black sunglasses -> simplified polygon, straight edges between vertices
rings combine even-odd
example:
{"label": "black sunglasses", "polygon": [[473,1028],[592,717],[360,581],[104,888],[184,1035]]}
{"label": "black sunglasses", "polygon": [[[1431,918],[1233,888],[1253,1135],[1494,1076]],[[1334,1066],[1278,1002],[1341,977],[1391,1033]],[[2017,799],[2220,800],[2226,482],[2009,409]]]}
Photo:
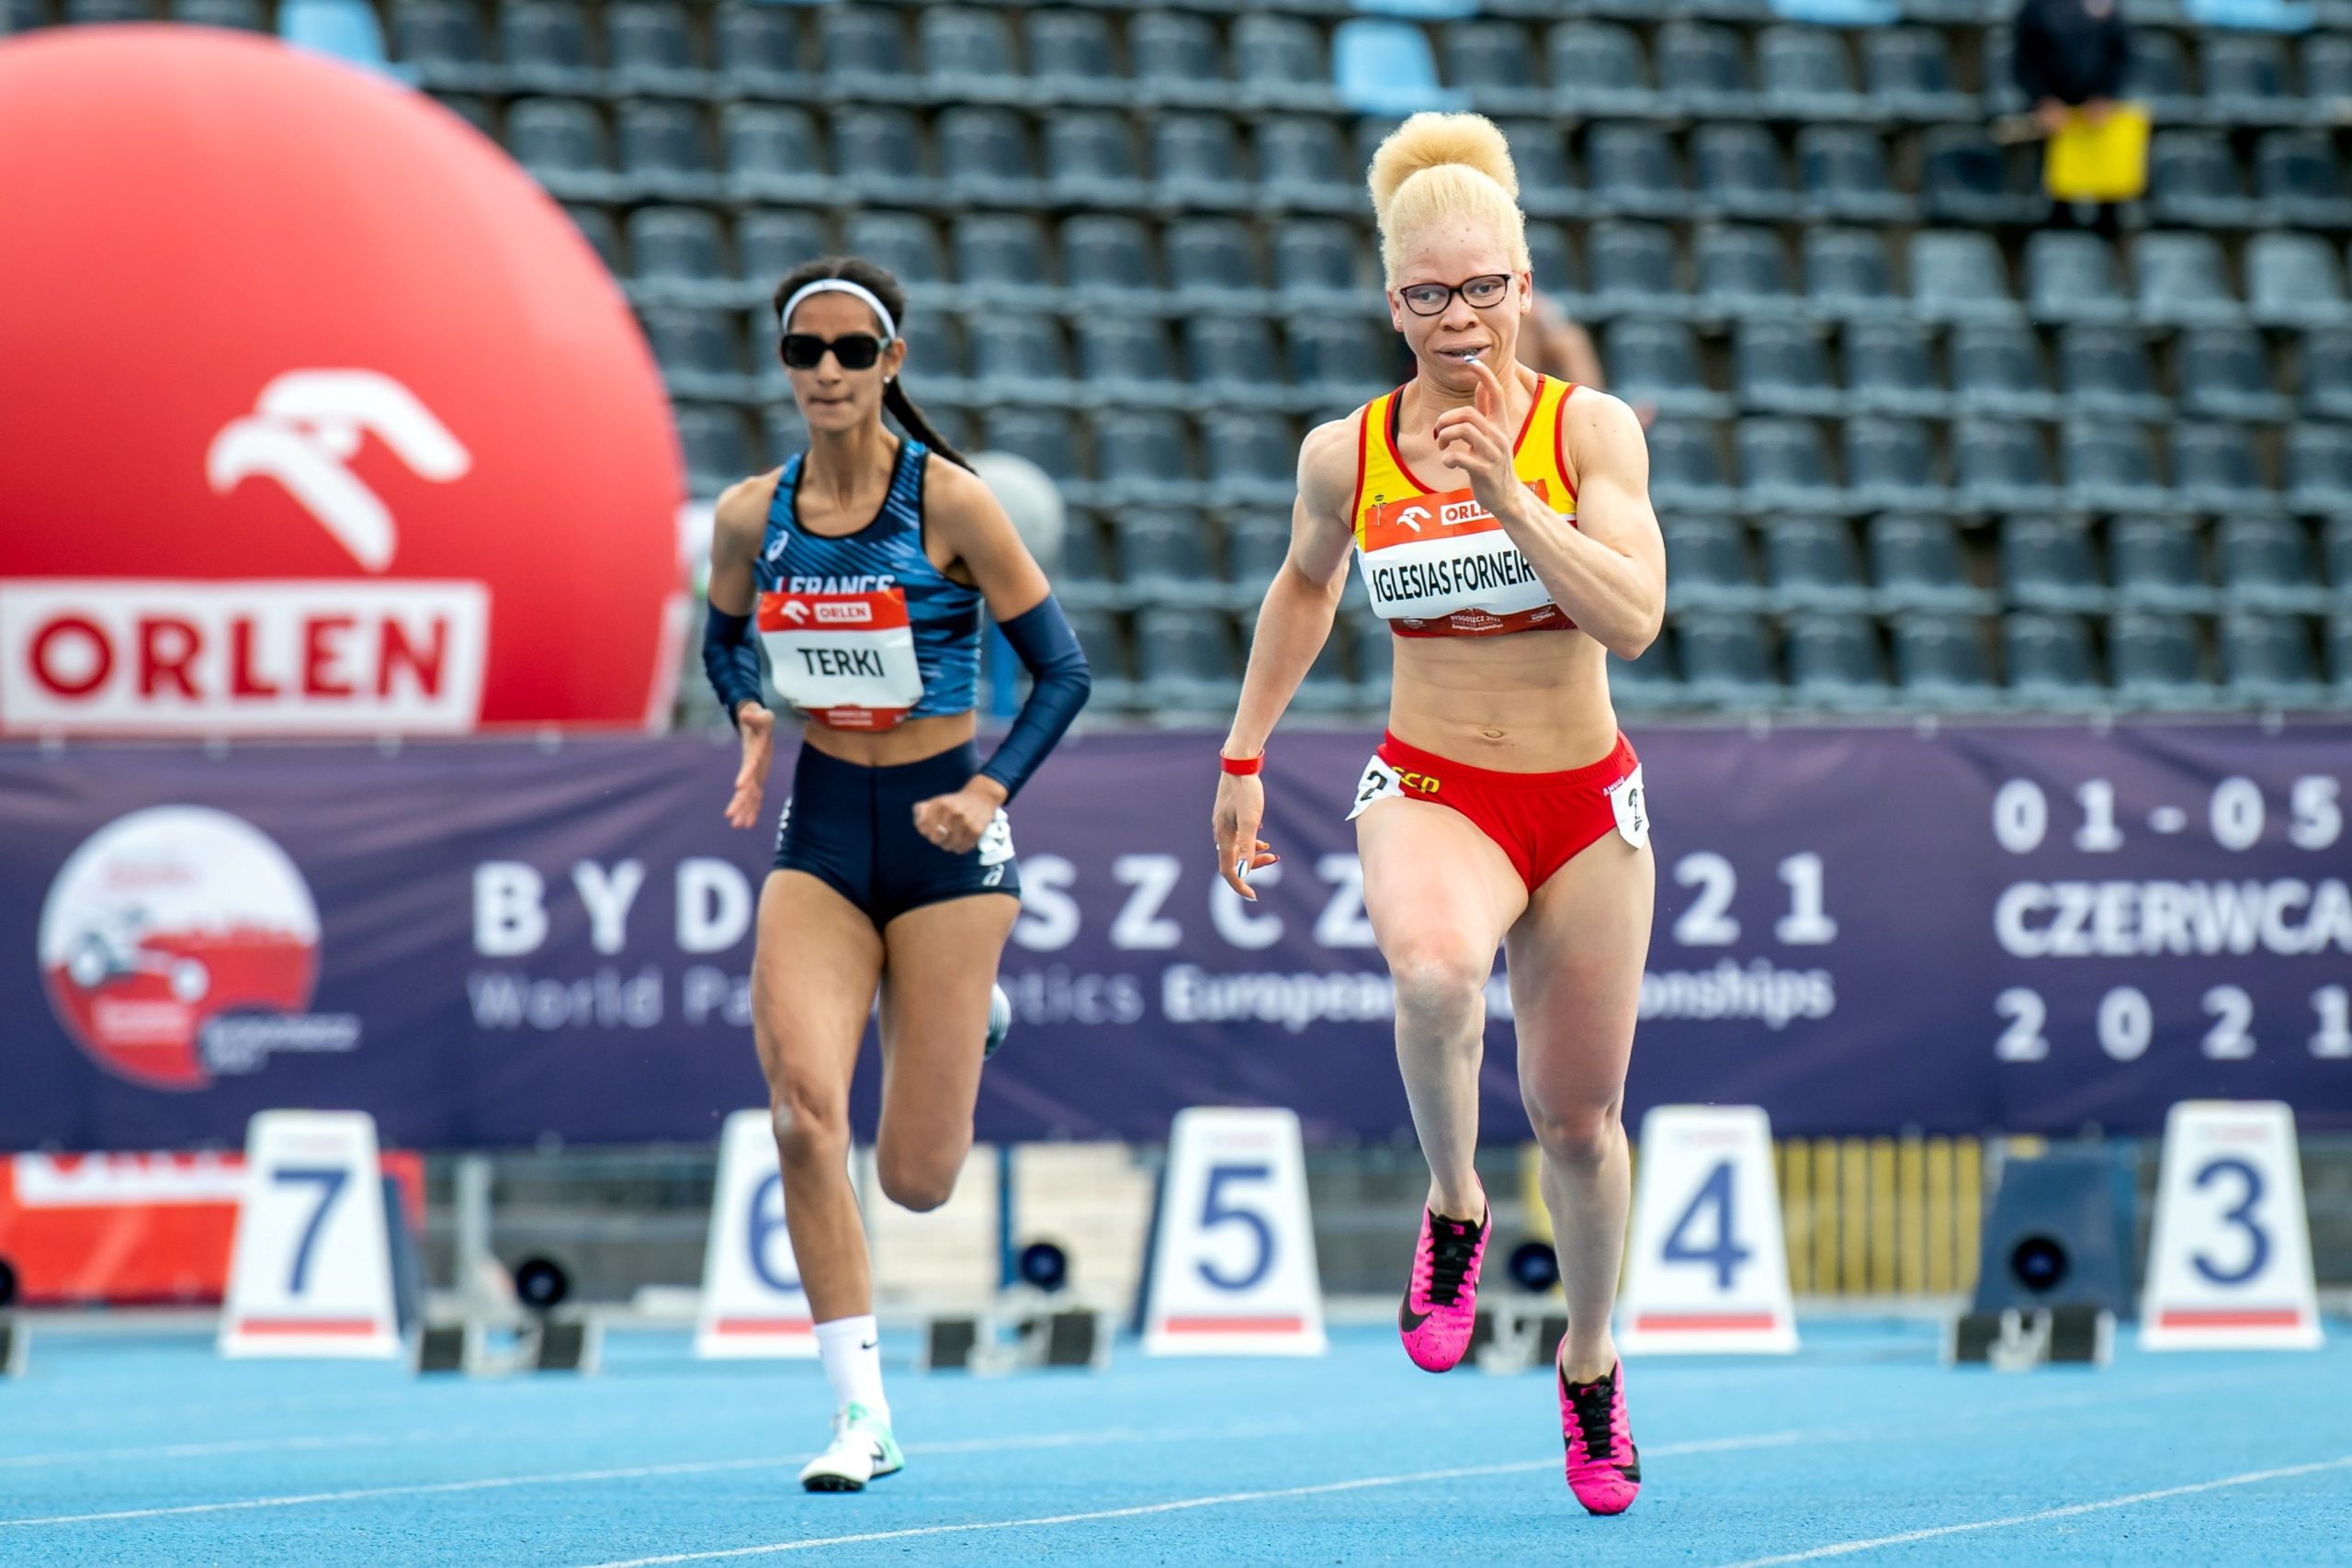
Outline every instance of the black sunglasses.
{"label": "black sunglasses", "polygon": [[781,340],[780,351],[783,363],[791,369],[807,371],[817,367],[830,350],[844,371],[864,371],[876,366],[886,344],[883,339],[869,333],[854,333],[829,340],[811,333],[786,333]]}
{"label": "black sunglasses", "polygon": [[1399,298],[1414,314],[1424,317],[1435,316],[1444,311],[1457,293],[1474,309],[1487,309],[1501,302],[1508,292],[1512,276],[1506,274],[1477,276],[1454,286],[1432,282],[1409,285],[1398,290]]}

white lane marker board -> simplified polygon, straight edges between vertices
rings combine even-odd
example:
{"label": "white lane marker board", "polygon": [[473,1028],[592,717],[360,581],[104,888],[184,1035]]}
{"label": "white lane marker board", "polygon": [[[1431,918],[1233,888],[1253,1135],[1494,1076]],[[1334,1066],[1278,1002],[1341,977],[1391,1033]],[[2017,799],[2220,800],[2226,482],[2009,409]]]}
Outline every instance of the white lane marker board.
{"label": "white lane marker board", "polygon": [[1625,1353],[1791,1353],[1798,1347],[1769,1121],[1763,1109],[1752,1106],[1661,1106],[1643,1118],[1628,1269],[1617,1313],[1616,1342]]}
{"label": "white lane marker board", "polygon": [[1175,1117],[1163,1181],[1144,1321],[1143,1350],[1148,1355],[1322,1355],[1328,1348],[1298,1119],[1286,1109],[1193,1108]]}
{"label": "white lane marker board", "polygon": [[383,1187],[375,1123],[366,1113],[269,1110],[249,1122],[243,1192],[239,1207],[219,1348],[225,1357],[392,1359],[401,1352]]}
{"label": "white lane marker board", "polygon": [[2181,1101],[2168,1111],[2139,1338],[2143,1349],[2316,1348],[2323,1341],[2292,1110],[2281,1101]]}
{"label": "white lane marker board", "polygon": [[730,1113],[723,1126],[718,1178],[707,1247],[695,1355],[706,1359],[810,1359],[819,1356],[812,1314],[786,1225],[785,1201],[771,1112],[753,1108]]}

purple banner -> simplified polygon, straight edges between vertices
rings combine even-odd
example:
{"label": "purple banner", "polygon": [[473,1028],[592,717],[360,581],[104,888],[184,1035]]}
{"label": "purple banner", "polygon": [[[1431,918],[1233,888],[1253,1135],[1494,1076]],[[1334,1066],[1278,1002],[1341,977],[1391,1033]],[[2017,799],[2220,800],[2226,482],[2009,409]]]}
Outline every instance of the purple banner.
{"label": "purple banner", "polygon": [[[748,1027],[751,918],[772,837],[723,825],[733,745],[681,739],[359,747],[0,748],[0,1148],[159,1147],[238,1140],[254,1110],[288,1104],[369,1110],[390,1142],[427,1147],[714,1137],[726,1111],[763,1100]],[[2351,724],[2248,727],[1641,729],[1660,889],[1628,1109],[1686,1100],[1763,1104],[1781,1133],[2156,1131],[2170,1102],[2195,1097],[2287,1100],[2306,1129],[2352,1129]],[[1200,734],[1105,734],[1070,741],[1013,809],[1026,903],[1003,967],[1022,1023],[982,1082],[980,1136],[1158,1138],[1182,1106],[1233,1101],[1292,1105],[1317,1137],[1391,1138],[1410,1126],[1393,1057],[1390,991],[1363,910],[1347,805],[1371,736],[1284,732],[1269,762],[1270,831],[1285,862],[1245,907],[1213,876],[1207,823],[1216,739]],[[1484,1113],[1489,1136],[1522,1137],[1507,991],[1492,986]],[[875,1073],[869,1052],[857,1115],[870,1118]]]}

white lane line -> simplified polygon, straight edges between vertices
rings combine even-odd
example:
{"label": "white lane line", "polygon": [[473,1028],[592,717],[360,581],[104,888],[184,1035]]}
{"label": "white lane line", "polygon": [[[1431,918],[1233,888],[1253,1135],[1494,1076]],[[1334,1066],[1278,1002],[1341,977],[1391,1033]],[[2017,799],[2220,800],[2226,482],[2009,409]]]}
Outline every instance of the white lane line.
{"label": "white lane line", "polygon": [[88,1462],[187,1458],[283,1450],[307,1450],[364,1446],[380,1446],[405,1440],[421,1440],[424,1435],[346,1434],[340,1435],[237,1439],[210,1442],[66,1451],[0,1457],[0,1470]]}
{"label": "white lane line", "polygon": [[[1556,1468],[1562,1461],[1547,1459],[1433,1470],[1283,1488],[1224,1494],[1068,1514],[930,1526],[829,1537],[805,1538],[746,1547],[652,1556],[599,1564],[595,1568],[660,1568],[663,1565],[718,1561],[844,1546],[953,1535],[1051,1527],[1148,1516],[1240,1504],[1288,1499],[1457,1479],[1496,1476]],[[1659,1446],[1648,1451],[1654,1457],[1785,1446],[1805,1439],[1803,1432],[1788,1431]]]}
{"label": "white lane line", "polygon": [[2352,1467],[2352,1455],[2337,1459],[2256,1472],[2003,1517],[1930,1528],[1887,1536],[1834,1543],[1803,1551],[1746,1560],[1725,1568],[1773,1568],[1976,1531],[2047,1522],[2176,1497]]}

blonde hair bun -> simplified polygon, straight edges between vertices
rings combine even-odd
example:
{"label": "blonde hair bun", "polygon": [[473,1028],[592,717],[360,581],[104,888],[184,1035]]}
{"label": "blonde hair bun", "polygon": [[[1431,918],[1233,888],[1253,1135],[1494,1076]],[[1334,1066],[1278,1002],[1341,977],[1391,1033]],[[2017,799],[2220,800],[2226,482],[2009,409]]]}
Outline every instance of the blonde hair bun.
{"label": "blonde hair bun", "polygon": [[1477,114],[1421,112],[1411,116],[1384,140],[1372,160],[1367,178],[1379,226],[1385,273],[1394,282],[1407,236],[1438,221],[1466,222],[1483,227],[1500,241],[1514,270],[1526,271],[1531,266],[1518,200],[1519,180],[1506,137],[1493,122]]}
{"label": "blonde hair bun", "polygon": [[1367,179],[1377,217],[1385,226],[1397,190],[1413,175],[1424,170],[1448,165],[1464,165],[1492,179],[1515,201],[1521,187],[1506,138],[1491,120],[1477,114],[1419,112],[1408,118],[1384,140],[1372,161]]}

